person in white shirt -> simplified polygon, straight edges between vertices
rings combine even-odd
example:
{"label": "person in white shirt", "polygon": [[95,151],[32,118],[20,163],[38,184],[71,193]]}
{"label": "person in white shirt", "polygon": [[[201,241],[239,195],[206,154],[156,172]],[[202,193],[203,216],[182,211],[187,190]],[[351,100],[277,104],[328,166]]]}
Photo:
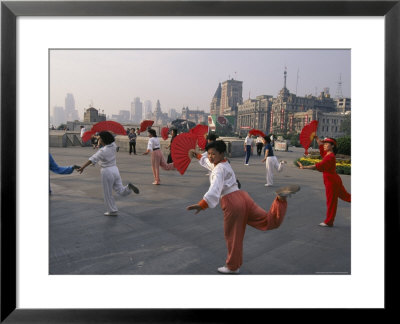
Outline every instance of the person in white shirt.
{"label": "person in white shirt", "polygon": [[[80,127],[80,134],[81,140],[83,136],[86,131],[85,127],[82,125]],[[83,140],[81,146],[85,146],[85,142],[84,144]]]}
{"label": "person in white shirt", "polygon": [[155,130],[150,128],[148,131],[149,140],[146,152],[143,153],[143,155],[148,155],[151,151],[151,157],[152,169],[154,178],[154,182],[152,184],[156,185],[160,185],[159,169],[160,165],[164,170],[176,170],[172,162],[167,164],[161,151],[160,142]]}
{"label": "person in white shirt", "polygon": [[107,210],[104,214],[105,216],[117,215],[118,210],[112,195],[113,188],[120,196],[128,196],[132,191],[138,194],[140,190],[130,182],[127,186],[123,186],[118,167],[116,165],[116,149],[117,147],[115,143],[114,137],[110,132],[104,131],[99,133],[99,144],[103,146],[103,147],[90,157],[88,161],[80,168],[76,171],[82,173],[87,166],[98,163],[101,168],[101,176],[103,188],[105,205]]}
{"label": "person in white shirt", "polygon": [[244,144],[244,151],[246,152],[245,165],[249,165],[249,160],[251,153],[252,146],[253,140],[250,134],[251,133],[248,133],[245,139]]}
{"label": "person in white shirt", "polygon": [[85,134],[86,130],[84,126],[82,125],[79,127],[81,128],[80,131],[80,136],[82,139],[84,132]]}
{"label": "person in white shirt", "polygon": [[225,158],[226,144],[221,139],[207,144],[206,149],[208,157],[192,151],[191,155],[197,157],[201,165],[211,171],[209,189],[198,203],[187,207],[187,210],[196,210],[196,214],[209,207],[214,209],[220,202],[224,217],[224,234],[228,251],[225,265],[217,269],[219,273],[228,274],[237,274],[242,264],[243,246],[243,241],[247,224],[262,231],[271,230],[279,227],[284,219],[287,207],[286,197],[298,191],[300,187],[296,185],[288,187],[281,188],[276,191],[277,195],[268,212],[257,205],[247,192],[239,189],[236,180],[235,174],[231,166]]}
{"label": "person in white shirt", "polygon": [[258,136],[256,140],[257,153],[258,157],[260,157],[262,152],[262,148],[264,144],[263,139],[263,137],[259,136]]}

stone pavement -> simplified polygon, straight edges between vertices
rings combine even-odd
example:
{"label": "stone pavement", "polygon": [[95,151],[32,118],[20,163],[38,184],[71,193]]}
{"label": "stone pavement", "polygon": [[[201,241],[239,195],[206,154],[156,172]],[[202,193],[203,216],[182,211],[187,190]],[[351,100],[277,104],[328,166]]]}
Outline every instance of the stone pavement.
{"label": "stone pavement", "polygon": [[[49,232],[50,244],[49,274],[173,274],[218,275],[216,269],[224,264],[226,252],[223,230],[223,215],[220,206],[196,214],[186,210],[187,206],[198,202],[209,187],[207,172],[194,159],[183,177],[178,172],[160,170],[161,186],[152,185],[153,180],[149,156],[133,155],[120,151],[117,155],[117,163],[124,184],[131,182],[139,187],[141,193],[122,197],[114,195],[119,211],[118,216],[104,216],[105,209],[99,167],[88,166],[83,174],[59,175],[49,172],[52,194],[49,198],[50,224]],[[274,187],[265,187],[265,166],[257,156],[251,156],[249,166],[244,166],[244,158],[231,158],[230,162],[245,191],[264,209],[268,209],[275,196],[274,192],[278,187],[290,184],[300,184],[301,190],[289,199],[286,217],[279,229],[263,232],[247,226],[244,242],[243,264],[241,268],[241,275],[262,274],[351,274],[351,204],[339,200],[335,226],[331,228],[323,228],[317,225],[325,219],[325,191],[321,172],[301,169],[294,166],[293,160],[302,155],[303,149],[291,147],[289,152],[275,152],[278,157],[288,162],[283,172],[274,175]],[[75,164],[82,165],[95,151],[90,147],[75,147],[59,148],[51,147],[50,152],[60,166]],[[351,176],[341,175],[345,187],[351,193]]]}

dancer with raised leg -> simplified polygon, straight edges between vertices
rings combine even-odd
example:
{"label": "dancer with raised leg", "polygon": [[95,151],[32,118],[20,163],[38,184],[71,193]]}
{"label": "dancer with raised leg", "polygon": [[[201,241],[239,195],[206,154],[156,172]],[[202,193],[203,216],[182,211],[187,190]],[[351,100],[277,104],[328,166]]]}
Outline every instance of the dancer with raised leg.
{"label": "dancer with raised leg", "polygon": [[226,144],[221,139],[207,144],[206,149],[208,156],[201,155],[193,151],[190,153],[192,157],[198,157],[200,165],[211,171],[210,178],[210,185],[209,189],[200,201],[196,204],[188,206],[186,210],[195,210],[196,214],[208,208],[215,208],[220,201],[224,216],[224,235],[228,251],[226,261],[224,266],[218,268],[218,273],[229,274],[238,274],[243,261],[243,241],[247,224],[262,231],[271,230],[279,227],[284,219],[287,207],[286,197],[298,191],[300,187],[296,185],[278,189],[277,196],[274,200],[268,212],[257,205],[247,192],[239,190],[235,174],[231,166],[225,158]]}
{"label": "dancer with raised leg", "polygon": [[106,216],[113,216],[117,215],[118,210],[112,195],[113,188],[120,196],[128,196],[132,191],[138,194],[140,190],[130,182],[127,186],[123,186],[118,167],[116,164],[116,157],[117,147],[115,143],[114,137],[109,131],[103,131],[99,133],[99,144],[103,147],[96,152],[96,153],[92,155],[86,163],[76,171],[82,173],[87,166],[98,163],[101,167],[101,177],[103,188],[105,206],[107,210],[104,214]]}

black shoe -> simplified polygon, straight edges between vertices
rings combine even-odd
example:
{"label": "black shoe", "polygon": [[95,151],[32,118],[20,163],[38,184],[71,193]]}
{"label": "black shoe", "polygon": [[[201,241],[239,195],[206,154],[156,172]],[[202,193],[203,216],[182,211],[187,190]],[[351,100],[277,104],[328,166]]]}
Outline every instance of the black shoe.
{"label": "black shoe", "polygon": [[241,188],[241,184],[237,178],[237,183],[239,190]]}
{"label": "black shoe", "polygon": [[128,186],[134,193],[139,194],[139,189],[135,186],[133,184],[129,183]]}

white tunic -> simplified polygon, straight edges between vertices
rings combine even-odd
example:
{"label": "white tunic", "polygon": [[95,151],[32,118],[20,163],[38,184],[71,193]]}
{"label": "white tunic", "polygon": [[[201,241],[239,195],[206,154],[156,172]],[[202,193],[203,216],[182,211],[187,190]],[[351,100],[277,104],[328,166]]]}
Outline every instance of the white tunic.
{"label": "white tunic", "polygon": [[252,145],[253,141],[253,139],[249,136],[248,135],[245,139],[244,143],[246,144],[244,145]]}
{"label": "white tunic", "polygon": [[212,164],[209,160],[207,156],[203,154],[199,161],[200,165],[210,170],[211,172],[209,177],[210,181],[210,185],[209,189],[206,193],[203,198],[207,203],[210,208],[215,208],[218,204],[221,197],[228,194],[238,190],[237,180],[234,172],[231,166],[228,162],[221,162],[216,165]]}
{"label": "white tunic", "polygon": [[116,146],[115,142],[112,143],[103,147],[90,157],[89,159],[94,165],[98,162],[101,167],[104,168],[112,166],[116,166],[116,150],[117,146]]}
{"label": "white tunic", "polygon": [[98,162],[101,167],[101,178],[103,187],[104,199],[105,205],[108,212],[114,212],[118,211],[115,201],[112,195],[112,190],[115,190],[119,195],[124,196],[128,195],[132,192],[128,186],[123,186],[119,171],[116,165],[116,146],[115,142],[105,146],[99,150],[88,159],[94,164]]}
{"label": "white tunic", "polygon": [[151,151],[152,151],[157,148],[159,149],[160,147],[160,141],[158,137],[151,137],[148,142],[148,144],[147,149]]}

